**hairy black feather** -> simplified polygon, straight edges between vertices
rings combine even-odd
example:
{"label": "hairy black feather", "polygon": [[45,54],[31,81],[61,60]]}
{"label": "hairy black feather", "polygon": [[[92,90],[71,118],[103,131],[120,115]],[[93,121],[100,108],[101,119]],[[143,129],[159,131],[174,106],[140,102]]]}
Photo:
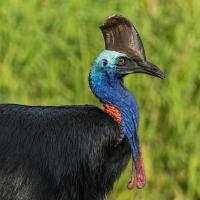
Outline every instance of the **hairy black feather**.
{"label": "hairy black feather", "polygon": [[120,133],[119,128],[112,118],[97,107],[87,105],[81,106],[60,106],[54,107],[48,106],[44,107],[40,106],[27,106],[6,104],[8,105],[0,105],[0,199],[3,200],[94,200],[101,200],[112,189],[114,182],[119,176],[127,164],[130,157],[130,148],[127,140],[125,138],[120,144],[116,146]]}

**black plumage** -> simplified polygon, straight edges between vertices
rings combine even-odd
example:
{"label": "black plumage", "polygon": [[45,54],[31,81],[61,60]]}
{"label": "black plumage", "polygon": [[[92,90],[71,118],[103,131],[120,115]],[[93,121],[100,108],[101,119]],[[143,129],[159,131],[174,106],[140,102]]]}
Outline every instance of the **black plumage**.
{"label": "black plumage", "polygon": [[117,145],[120,133],[118,125],[111,117],[95,106],[62,106],[54,107],[49,106],[45,107],[37,106],[9,105],[0,105],[0,200],[87,200],[101,200],[112,189],[114,182],[118,177],[127,164],[130,157],[130,152],[129,145],[126,139]]}

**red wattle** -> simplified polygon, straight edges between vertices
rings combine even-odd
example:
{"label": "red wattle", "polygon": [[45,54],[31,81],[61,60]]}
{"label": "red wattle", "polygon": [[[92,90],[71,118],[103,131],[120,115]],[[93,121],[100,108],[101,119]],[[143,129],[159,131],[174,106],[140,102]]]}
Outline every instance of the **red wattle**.
{"label": "red wattle", "polygon": [[146,178],[144,170],[144,166],[142,156],[141,150],[140,148],[139,161],[139,174],[137,176],[137,188],[140,189],[141,189],[145,186],[146,182]]}
{"label": "red wattle", "polygon": [[133,179],[132,178],[128,185],[128,189],[131,190],[135,187],[135,180]]}
{"label": "red wattle", "polygon": [[128,185],[128,189],[131,190],[135,187],[136,173],[134,164],[133,163],[132,170],[132,174],[131,179]]}

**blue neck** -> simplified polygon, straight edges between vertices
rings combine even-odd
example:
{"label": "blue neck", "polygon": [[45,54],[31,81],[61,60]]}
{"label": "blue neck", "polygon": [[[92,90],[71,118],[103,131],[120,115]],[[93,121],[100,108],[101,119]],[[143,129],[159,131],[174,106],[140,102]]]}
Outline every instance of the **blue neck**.
{"label": "blue neck", "polygon": [[90,74],[90,80],[89,78],[91,88],[95,96],[104,104],[108,104],[113,106],[119,110],[121,114],[122,120],[121,128],[123,132],[128,138],[130,142],[132,149],[133,153],[136,157],[137,158],[138,157],[139,149],[139,144],[137,136],[137,132],[139,119],[139,112],[137,104],[134,97],[123,85],[123,80],[121,79],[116,79],[116,77],[112,79],[111,77],[108,78],[96,72],[91,71]]}

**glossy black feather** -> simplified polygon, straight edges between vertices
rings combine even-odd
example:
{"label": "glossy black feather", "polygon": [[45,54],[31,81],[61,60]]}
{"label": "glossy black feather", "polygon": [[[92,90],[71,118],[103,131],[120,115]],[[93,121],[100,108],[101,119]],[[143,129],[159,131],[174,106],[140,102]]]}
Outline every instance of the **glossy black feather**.
{"label": "glossy black feather", "polygon": [[88,200],[103,199],[106,194],[112,189],[114,182],[118,177],[127,164],[130,156],[129,143],[125,140],[120,144],[116,146],[118,136],[120,134],[118,125],[113,120],[113,119],[98,108],[93,106],[66,106],[50,107],[14,105],[0,105],[0,200]]}

